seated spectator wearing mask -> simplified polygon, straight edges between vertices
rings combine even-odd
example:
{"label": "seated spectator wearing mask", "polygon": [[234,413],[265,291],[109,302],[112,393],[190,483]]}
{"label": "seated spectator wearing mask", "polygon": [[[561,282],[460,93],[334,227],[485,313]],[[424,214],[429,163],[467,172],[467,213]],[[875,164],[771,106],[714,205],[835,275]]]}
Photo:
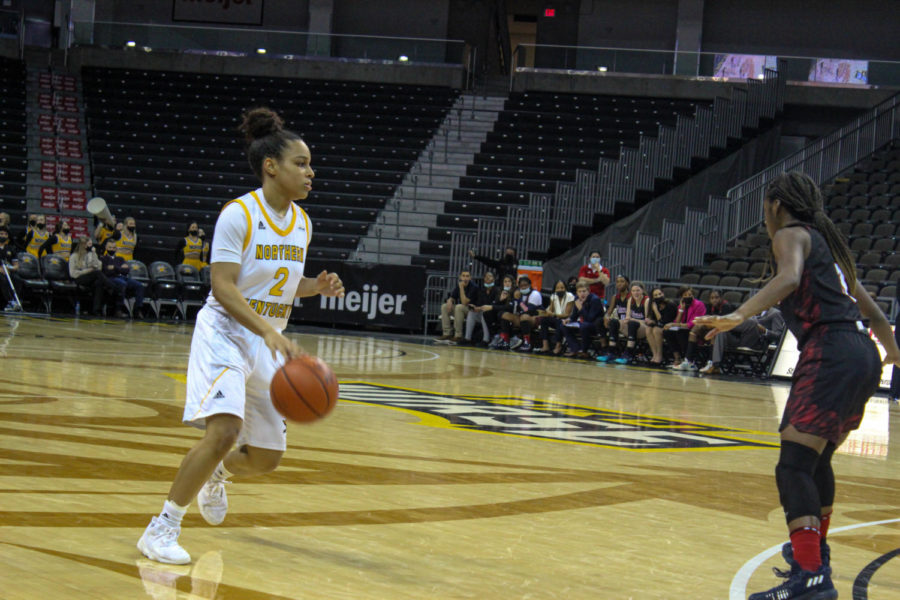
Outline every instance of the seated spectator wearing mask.
{"label": "seated spectator wearing mask", "polygon": [[23,246],[28,253],[39,259],[39,250],[49,239],[50,235],[46,228],[46,216],[39,214],[29,221],[29,227],[23,240]]}
{"label": "seated spectator wearing mask", "polygon": [[[616,277],[616,287],[617,293],[611,301],[607,310],[597,328],[599,334],[608,340],[606,351],[597,356],[597,362],[607,362],[614,359],[618,354],[618,346],[621,323],[626,317],[628,301],[631,296],[629,279],[622,274]],[[604,345],[603,340],[600,345]]]}
{"label": "seated spectator wearing mask", "polygon": [[480,262],[496,273],[496,277],[500,279],[508,275],[515,279],[517,272],[517,260],[515,247],[506,247],[503,255],[500,260],[495,260],[483,255],[477,255],[474,249],[469,250],[469,256],[475,260]]}
{"label": "seated spectator wearing mask", "polygon": [[554,343],[553,354],[559,356],[562,352],[562,344],[564,333],[564,327],[562,321],[570,316],[574,308],[575,295],[566,290],[566,285],[561,279],[554,284],[554,291],[547,310],[540,310],[538,322],[541,334],[542,345],[540,349],[535,348],[534,353],[550,354],[551,328],[554,330],[552,334]]}
{"label": "seated spectator wearing mask", "polygon": [[[674,357],[673,369],[685,371],[697,371],[695,364],[687,360],[686,356],[689,336],[695,318],[706,314],[705,304],[694,298],[694,290],[688,286],[682,286],[679,290],[678,295],[680,300],[677,309],[676,319],[664,326],[664,339],[671,347]],[[680,359],[685,356],[684,360]]]}
{"label": "seated spectator wearing mask", "polygon": [[611,277],[609,269],[601,265],[601,256],[599,251],[592,251],[589,256],[588,263],[581,267],[578,274],[578,282],[588,283],[590,287],[590,292],[601,299],[605,299],[606,287],[611,282]]}
{"label": "seated spectator wearing mask", "polygon": [[38,249],[39,257],[48,252],[55,254],[68,261],[72,251],[73,241],[70,232],[70,227],[68,221],[62,220],[59,225],[58,233],[51,235],[43,245]]}
{"label": "seated spectator wearing mask", "polygon": [[193,266],[199,270],[203,268],[206,264],[204,258],[204,251],[207,246],[203,232],[195,221],[189,224],[186,237],[180,240],[175,250],[175,264],[184,264]]}
{"label": "seated spectator wearing mask", "polygon": [[[480,307],[482,312],[491,312],[496,320],[499,324],[500,316],[513,310],[513,305],[517,291],[514,276],[507,275],[502,278],[502,284],[498,291],[498,297],[494,304]],[[495,349],[500,349],[504,342],[499,332],[494,337],[489,347]]]}
{"label": "seated spectator wearing mask", "polygon": [[598,297],[590,292],[589,284],[580,281],[576,287],[576,295],[573,308],[569,316],[562,320],[563,327],[568,349],[564,356],[568,357],[587,358],[591,340],[596,332],[596,327],[595,323],[603,313],[604,308],[603,301]]}
{"label": "seated spectator wearing mask", "polygon": [[129,216],[124,219],[124,227],[118,240],[117,239],[116,256],[126,261],[134,260],[134,255],[138,242],[138,236],[136,233],[136,222],[134,217]]}
{"label": "seated spectator wearing mask", "polygon": [[708,328],[707,339],[712,338],[713,347],[711,360],[699,372],[706,375],[713,375],[721,373],[720,365],[726,351],[738,348],[747,348],[758,351],[765,351],[771,343],[776,342],[781,336],[785,328],[785,321],[781,312],[778,308],[772,307],[759,316],[754,316],[727,332],[717,334]]}
{"label": "seated spectator wearing mask", "polygon": [[[685,358],[691,364],[695,364],[696,350],[698,345],[704,341],[706,333],[710,331],[710,327],[700,324],[696,324],[691,330],[688,337],[688,343]],[[719,290],[712,290],[709,296],[709,301],[706,305],[706,314],[719,316],[731,313],[736,308],[725,300],[722,294]]]}
{"label": "seated spectator wearing mask", "polygon": [[93,249],[93,243],[90,238],[82,237],[78,241],[68,263],[70,276],[78,285],[93,291],[92,315],[99,315],[103,301],[104,292],[114,295],[118,294],[119,290],[103,273],[103,266]]}
{"label": "seated spectator wearing mask", "polygon": [[657,288],[652,291],[651,312],[653,323],[648,323],[647,338],[653,354],[650,363],[653,366],[660,366],[664,360],[663,349],[663,327],[674,320],[677,315],[677,305],[669,301],[661,289]]}
{"label": "seated spectator wearing mask", "polygon": [[656,322],[651,306],[651,298],[647,295],[643,284],[639,282],[633,282],[631,288],[631,296],[628,301],[626,315],[622,322],[626,326],[627,338],[625,353],[614,361],[619,364],[629,364],[633,362],[636,344],[638,339],[645,338],[651,346],[654,358],[661,354],[661,349],[654,348],[648,333],[650,326]]}
{"label": "seated spectator wearing mask", "polygon": [[475,299],[469,304],[470,309],[465,318],[465,333],[464,340],[471,343],[476,323],[481,325],[483,342],[477,345],[487,346],[491,340],[491,331],[496,325],[497,317],[491,306],[498,301],[500,294],[500,287],[496,285],[494,274],[489,271],[484,274],[482,286],[479,287],[475,295]]}
{"label": "seated spectator wearing mask", "polygon": [[105,250],[100,259],[103,269],[103,273],[117,288],[120,302],[117,308],[116,316],[124,319],[127,315],[124,310],[124,301],[127,296],[133,295],[135,299],[134,312],[138,318],[143,318],[143,308],[144,288],[141,283],[128,277],[130,269],[123,258],[117,255],[117,242],[113,239],[107,239]]}
{"label": "seated spectator wearing mask", "polygon": [[448,294],[441,308],[441,321],[443,335],[434,341],[453,344],[463,341],[464,325],[471,301],[477,296],[477,285],[471,281],[471,275],[468,270],[460,271],[457,284]]}
{"label": "seated spectator wearing mask", "polygon": [[[500,322],[502,343],[497,348],[502,349],[510,349],[528,353],[532,350],[531,339],[531,332],[535,325],[538,312],[543,306],[543,299],[540,291],[532,289],[530,277],[523,276],[518,279],[518,290],[514,297],[514,301],[510,310],[502,314]],[[519,328],[522,334],[521,338],[510,339],[514,328]]]}
{"label": "seated spectator wearing mask", "polygon": [[[0,269],[6,273],[0,273],[0,288],[4,301],[5,311],[19,311],[23,309],[16,299],[16,294],[21,294],[23,289],[22,280],[17,276],[18,264],[18,250],[12,242],[8,228],[0,225]],[[14,287],[10,288],[10,280]]]}

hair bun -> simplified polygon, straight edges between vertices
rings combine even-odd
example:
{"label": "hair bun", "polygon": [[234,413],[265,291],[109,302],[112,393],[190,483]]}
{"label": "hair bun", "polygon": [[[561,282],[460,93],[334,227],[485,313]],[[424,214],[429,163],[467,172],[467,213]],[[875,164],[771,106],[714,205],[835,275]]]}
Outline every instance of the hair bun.
{"label": "hair bun", "polygon": [[279,115],[271,109],[264,107],[258,107],[246,111],[243,115],[241,124],[238,129],[244,136],[248,144],[256,140],[278,132],[283,130],[283,121]]}

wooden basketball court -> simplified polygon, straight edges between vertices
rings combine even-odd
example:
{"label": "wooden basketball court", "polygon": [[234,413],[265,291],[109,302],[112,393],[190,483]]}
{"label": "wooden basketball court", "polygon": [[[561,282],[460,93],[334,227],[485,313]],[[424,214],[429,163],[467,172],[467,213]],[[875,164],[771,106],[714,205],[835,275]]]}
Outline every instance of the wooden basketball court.
{"label": "wooden basketball court", "polygon": [[[778,583],[769,567],[785,565],[777,554],[786,536],[774,481],[778,419],[788,391],[784,383],[761,384],[430,344],[430,339],[310,330],[291,333],[304,349],[330,362],[341,381],[341,401],[330,418],[310,426],[289,425],[287,454],[276,473],[229,485],[230,512],[223,526],[208,527],[192,505],[180,541],[195,559],[191,566],[164,566],[144,559],[134,545],[152,515],[157,514],[183,455],[201,433],[180,424],[191,326],[0,316],[0,599],[197,599],[736,599]],[[863,428],[834,459],[839,493],[830,538],[836,584],[843,599],[900,600],[900,409],[878,397],[870,402]]]}

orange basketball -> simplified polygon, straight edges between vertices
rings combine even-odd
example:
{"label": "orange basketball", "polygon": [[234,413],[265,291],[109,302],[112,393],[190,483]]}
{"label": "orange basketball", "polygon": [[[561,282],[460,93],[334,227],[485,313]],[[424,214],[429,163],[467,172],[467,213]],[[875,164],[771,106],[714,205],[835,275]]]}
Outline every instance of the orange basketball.
{"label": "orange basketball", "polygon": [[271,400],[276,410],[288,420],[302,423],[313,422],[326,416],[334,407],[338,399],[338,382],[331,368],[322,360],[313,356],[305,355],[290,360],[276,371],[270,385]]}

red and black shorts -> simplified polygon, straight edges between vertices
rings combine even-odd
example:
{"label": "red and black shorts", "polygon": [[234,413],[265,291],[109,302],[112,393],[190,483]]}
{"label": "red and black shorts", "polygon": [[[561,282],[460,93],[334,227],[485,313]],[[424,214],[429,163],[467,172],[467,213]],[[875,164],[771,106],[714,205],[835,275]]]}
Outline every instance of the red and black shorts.
{"label": "red and black shorts", "polygon": [[868,335],[859,331],[854,324],[830,324],[816,327],[806,340],[792,378],[792,387],[784,412],[779,431],[792,424],[799,432],[815,435],[837,443],[843,434],[858,428],[868,400],[878,389],[882,371],[881,360],[876,346]]}

